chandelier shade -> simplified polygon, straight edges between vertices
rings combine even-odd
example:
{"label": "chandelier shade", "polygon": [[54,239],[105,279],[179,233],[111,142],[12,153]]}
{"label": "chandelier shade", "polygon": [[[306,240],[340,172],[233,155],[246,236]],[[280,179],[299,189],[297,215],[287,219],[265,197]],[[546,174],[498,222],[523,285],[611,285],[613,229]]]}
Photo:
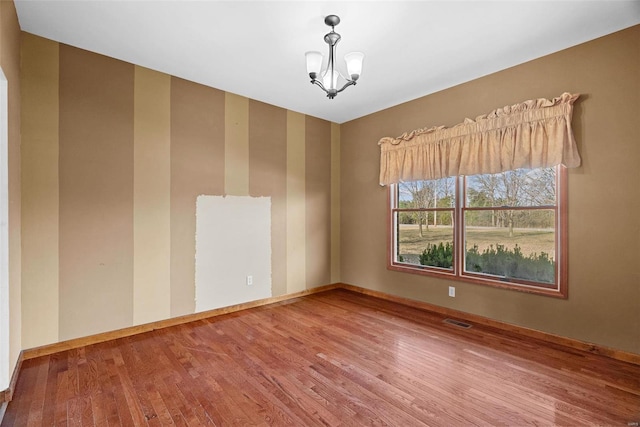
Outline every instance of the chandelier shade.
{"label": "chandelier shade", "polygon": [[361,73],[364,56],[363,52],[352,52],[345,55],[345,61],[347,65],[348,74],[352,77],[357,76],[356,79],[358,78]]}
{"label": "chandelier shade", "polygon": [[320,72],[323,59],[323,55],[317,51],[306,52],[307,71],[309,75],[313,74],[317,76]]}
{"label": "chandelier shade", "polygon": [[[331,31],[324,36],[324,40],[329,46],[329,54],[326,69],[322,70],[323,56],[320,52],[314,51],[310,51],[305,54],[306,58],[307,72],[311,79],[311,83],[317,85],[326,93],[328,98],[332,99],[349,86],[355,85],[361,74],[364,55],[362,52],[352,52],[345,55],[348,76],[343,76],[335,66],[336,45],[341,39],[340,34],[336,33],[334,27],[340,23],[340,18],[335,15],[328,15],[325,19],[325,24],[332,27]],[[339,83],[339,79],[345,80],[344,84]]]}

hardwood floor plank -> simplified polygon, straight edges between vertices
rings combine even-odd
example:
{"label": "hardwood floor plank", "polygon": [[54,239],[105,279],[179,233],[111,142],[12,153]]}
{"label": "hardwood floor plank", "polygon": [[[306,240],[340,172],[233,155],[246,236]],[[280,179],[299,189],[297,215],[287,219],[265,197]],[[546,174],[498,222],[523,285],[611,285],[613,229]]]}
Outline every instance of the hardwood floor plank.
{"label": "hardwood floor plank", "polygon": [[[26,425],[29,415],[29,409],[33,399],[21,399],[17,402],[15,398],[17,393],[32,393],[35,389],[35,385],[37,376],[37,372],[40,365],[47,362],[44,360],[31,362],[25,361],[22,366],[21,371],[14,395],[14,399],[9,404],[5,413],[2,424],[11,425]],[[10,407],[15,409],[10,411]]]}
{"label": "hardwood floor plank", "polygon": [[[349,355],[349,359],[358,360],[365,364],[375,359],[370,358],[366,359],[362,359],[359,355],[366,353],[366,345],[361,345],[358,341],[358,337],[354,336],[350,343],[350,347],[355,347],[352,352],[346,346],[339,349],[339,353]],[[368,368],[371,372],[376,372],[379,376],[381,372],[390,373],[386,366],[378,365],[374,363],[369,363]],[[435,403],[438,394],[438,390],[434,390],[430,396],[431,403],[433,403],[432,408],[429,410],[436,413],[439,412]],[[329,343],[339,343],[340,340],[336,337],[332,336],[328,336],[324,342]],[[385,360],[390,354],[385,356],[382,349],[375,354]],[[400,374],[396,371],[390,374],[389,377],[396,377]],[[325,320],[320,318],[318,325],[324,324]],[[429,387],[429,382],[420,385],[422,387]],[[401,387],[407,388],[408,384],[401,384]],[[415,365],[411,364],[409,369]],[[314,338],[318,341],[318,336]]]}
{"label": "hardwood floor plank", "polygon": [[[258,424],[275,420],[287,424],[297,425],[303,423],[291,409],[291,402],[278,390],[274,386],[268,375],[271,371],[269,366],[256,357],[251,356],[256,353],[253,348],[251,352],[246,352],[240,344],[245,345],[234,334],[234,330],[230,328],[231,325],[216,325],[215,335],[208,337],[209,331],[203,327],[197,331],[202,340],[198,343],[198,348],[203,357],[207,354],[213,368],[220,365],[228,366],[227,372],[241,375],[247,383],[247,387],[242,388],[250,393],[252,399],[260,408],[262,419],[254,421]],[[211,352],[204,350],[202,345],[214,338],[221,346]],[[221,383],[221,391],[224,391],[227,384]],[[218,372],[218,376],[224,372]]]}
{"label": "hardwood floor plank", "polygon": [[[283,347],[277,346],[272,340],[268,348],[264,348],[266,352],[273,353],[275,360],[285,360],[288,365],[295,364],[294,365],[304,365],[305,361],[308,367],[312,366],[314,362],[311,360],[302,359],[300,360],[296,360],[291,358],[287,359],[287,354],[291,356],[298,355],[297,351],[301,349],[299,347],[294,351],[290,351],[291,347],[288,349]],[[295,344],[300,343],[299,338],[294,340],[287,340],[285,341]],[[315,353],[313,357],[318,357],[323,358],[321,353]],[[407,396],[402,396],[409,400],[411,398]],[[249,316],[242,318],[246,320]],[[365,384],[365,386],[369,386],[369,384]]]}
{"label": "hardwood floor plank", "polygon": [[[585,398],[578,402],[573,401],[574,404],[579,404],[583,406],[588,406],[592,405],[588,402],[593,402],[594,399],[598,400],[599,391],[597,386],[587,394]],[[507,376],[501,376],[499,371],[494,371],[494,375],[502,379],[508,388],[508,382],[513,380]],[[496,360],[497,363],[486,364],[482,369],[489,369],[493,366],[499,366],[504,367],[503,360]],[[533,371],[535,374],[539,374],[539,369],[544,370],[548,368],[542,362],[541,364],[537,364]],[[565,369],[554,371],[553,375],[557,377],[558,375],[562,376],[566,376],[566,367]],[[539,384],[542,388],[543,386],[542,393],[549,392],[549,384],[544,382]],[[511,402],[517,399],[518,394],[510,394],[512,393],[506,395]],[[570,384],[576,379],[569,376],[563,379]],[[500,334],[500,344],[504,344],[504,336]],[[526,359],[520,358],[523,362],[531,359],[530,354],[528,354]],[[483,331],[484,342],[488,341],[487,339],[488,335]],[[598,417],[593,415],[592,416],[592,421],[597,421]],[[509,353],[509,357],[515,359],[519,358]],[[584,391],[580,392],[578,389],[578,397],[582,394],[585,395]],[[607,408],[602,407],[598,409],[601,411],[606,411]],[[555,390],[560,393],[565,390],[561,388],[562,389]],[[525,381],[530,381],[533,379],[528,377]],[[413,351],[418,351],[420,350],[414,347]],[[432,358],[437,356],[433,354],[429,356]],[[471,346],[472,342],[471,341],[466,344]],[[600,358],[600,360],[611,360],[604,358]],[[435,368],[432,372],[439,372]],[[496,344],[492,342],[491,346],[495,346]],[[472,339],[470,335],[466,338]],[[491,347],[488,347],[489,351],[491,351]],[[529,342],[527,346],[531,345]],[[499,355],[502,353],[495,353]],[[586,354],[586,356],[592,356],[587,354]],[[532,406],[529,410],[533,409]],[[550,383],[553,385],[553,382]],[[566,360],[565,363],[566,366]]]}
{"label": "hardwood floor plank", "polygon": [[[366,388],[375,390],[375,387],[372,387],[371,380],[360,381],[356,378],[355,383],[356,381],[359,386]],[[320,357],[325,360],[328,360],[323,353],[318,353],[317,356],[321,356]],[[318,339],[318,337],[314,335],[314,341]],[[325,345],[323,349],[327,351],[327,346]],[[324,350],[319,349],[318,349],[320,352]],[[311,327],[311,324],[307,325]],[[359,355],[355,355],[356,358]],[[401,402],[402,405],[405,402]],[[346,374],[347,374],[348,377],[348,371]],[[330,342],[332,341],[328,341],[326,342]],[[369,374],[365,374],[363,375],[367,375]],[[305,338],[300,338],[303,339]]]}
{"label": "hardwood floor plank", "polygon": [[480,325],[464,330],[441,322],[445,316],[350,291],[336,289],[153,331],[25,360],[2,426],[44,425],[69,426],[205,426],[240,425],[341,426],[374,425],[388,426],[527,425],[623,425],[640,421],[640,366]]}
{"label": "hardwood floor plank", "polygon": [[44,400],[46,393],[48,375],[49,365],[49,360],[44,363],[38,365],[36,378],[33,390],[35,396],[29,408],[29,414],[26,426],[37,426],[42,425],[43,417]]}
{"label": "hardwood floor plank", "polygon": [[105,363],[104,367],[106,376],[108,376],[112,389],[112,393],[115,407],[116,415],[112,416],[109,424],[115,424],[117,419],[117,423],[124,427],[135,426],[132,412],[139,415],[139,411],[131,395],[130,390],[124,383],[119,374],[118,367],[123,365],[119,351],[111,346],[106,346],[103,352]]}
{"label": "hardwood floor plank", "polygon": [[[193,424],[197,425],[214,426],[222,423],[222,417],[216,409],[216,408],[212,406],[210,401],[206,400],[206,396],[199,392],[199,387],[195,387],[194,392],[196,392],[197,396],[192,393],[191,388],[184,383],[180,382],[176,386],[179,393],[178,395],[181,399],[184,405],[191,405],[191,408],[198,420],[199,424]],[[218,423],[217,423],[213,420],[218,420]]]}

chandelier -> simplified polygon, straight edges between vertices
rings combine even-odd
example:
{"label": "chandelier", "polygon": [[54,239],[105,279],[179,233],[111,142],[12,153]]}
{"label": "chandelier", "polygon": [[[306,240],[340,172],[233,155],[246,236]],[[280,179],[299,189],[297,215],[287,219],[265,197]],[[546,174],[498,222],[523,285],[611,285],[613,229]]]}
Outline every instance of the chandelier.
{"label": "chandelier", "polygon": [[[328,98],[332,99],[349,86],[355,85],[361,73],[364,54],[360,52],[352,52],[345,55],[345,60],[347,67],[348,77],[343,76],[335,67],[335,62],[336,46],[341,38],[340,34],[336,33],[333,28],[340,23],[340,18],[335,15],[329,15],[324,20],[325,24],[331,27],[331,31],[324,36],[324,40],[329,46],[329,54],[327,66],[325,70],[321,71],[323,59],[322,53],[315,51],[306,52],[307,71],[311,79],[311,83],[317,85],[326,93]],[[338,78],[347,81],[338,90]]]}

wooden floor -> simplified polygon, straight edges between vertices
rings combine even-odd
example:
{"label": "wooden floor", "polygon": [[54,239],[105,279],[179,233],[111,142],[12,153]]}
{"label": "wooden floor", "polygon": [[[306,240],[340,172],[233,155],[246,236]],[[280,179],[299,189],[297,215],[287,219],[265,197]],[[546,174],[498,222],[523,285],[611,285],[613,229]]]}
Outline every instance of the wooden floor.
{"label": "wooden floor", "polygon": [[640,366],[537,342],[476,325],[466,330],[443,323],[441,316],[344,290],[335,290],[275,304],[25,361],[22,367],[13,401],[9,405],[1,426],[80,425],[86,426],[233,425],[349,426],[358,425],[412,426],[417,425],[451,426],[466,425],[602,425],[623,426],[640,421]]}

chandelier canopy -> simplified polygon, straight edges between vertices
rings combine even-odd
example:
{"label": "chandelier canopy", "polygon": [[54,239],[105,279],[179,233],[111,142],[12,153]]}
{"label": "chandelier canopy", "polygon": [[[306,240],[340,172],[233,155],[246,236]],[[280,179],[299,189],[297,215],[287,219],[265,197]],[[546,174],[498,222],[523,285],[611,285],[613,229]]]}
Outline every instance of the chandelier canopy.
{"label": "chandelier canopy", "polygon": [[[329,46],[329,55],[326,69],[321,71],[323,59],[322,53],[315,51],[306,52],[307,71],[311,79],[311,83],[317,85],[326,93],[328,98],[332,99],[349,86],[355,85],[361,73],[364,54],[360,52],[352,52],[345,55],[348,77],[343,76],[335,67],[335,62],[336,46],[341,38],[340,34],[336,33],[334,29],[340,22],[340,18],[335,15],[329,15],[324,19],[325,24],[331,27],[331,31],[324,36],[324,40]],[[346,82],[338,89],[338,78],[340,78]]]}

